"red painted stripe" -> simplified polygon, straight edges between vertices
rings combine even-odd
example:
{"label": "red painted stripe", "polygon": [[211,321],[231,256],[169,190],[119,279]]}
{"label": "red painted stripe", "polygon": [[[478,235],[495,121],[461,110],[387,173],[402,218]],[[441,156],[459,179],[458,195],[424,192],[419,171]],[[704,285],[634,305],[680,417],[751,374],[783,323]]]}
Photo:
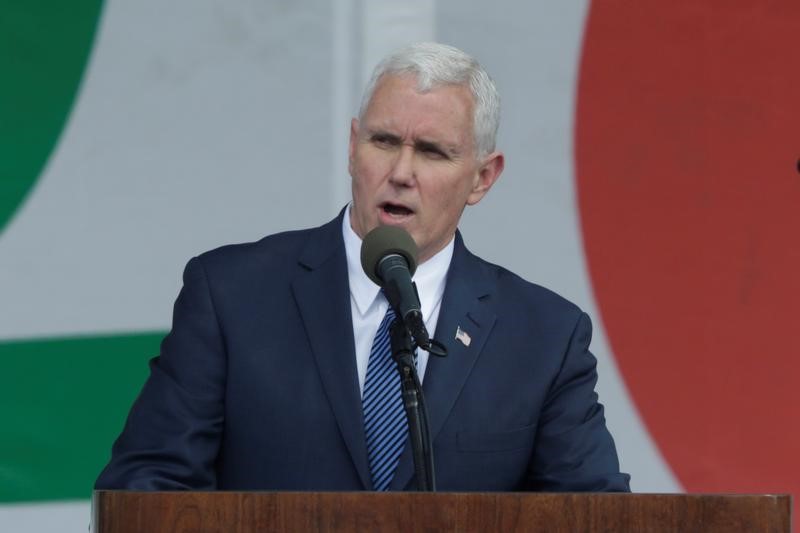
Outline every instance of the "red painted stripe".
{"label": "red painted stripe", "polygon": [[800,323],[800,177],[796,168],[800,148],[800,3],[795,0],[669,2],[608,0],[592,4],[585,36],[577,107],[576,150],[580,211],[591,277],[611,344],[626,381],[652,435],[684,486],[691,491],[800,492],[800,395],[800,350],[795,335]]}

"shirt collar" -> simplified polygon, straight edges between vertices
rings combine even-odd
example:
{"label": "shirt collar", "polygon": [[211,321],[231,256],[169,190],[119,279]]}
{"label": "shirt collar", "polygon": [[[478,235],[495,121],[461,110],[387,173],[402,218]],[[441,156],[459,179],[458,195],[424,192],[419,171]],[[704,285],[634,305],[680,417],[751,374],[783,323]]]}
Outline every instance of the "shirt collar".
{"label": "shirt collar", "polygon": [[[349,282],[351,296],[359,312],[363,316],[374,303],[380,291],[380,287],[373,282],[364,272],[361,264],[360,253],[362,240],[353,230],[350,223],[351,203],[347,208],[343,218],[342,229],[346,252]],[[454,250],[454,237],[450,242],[434,256],[418,266],[412,280],[416,283],[420,299],[421,309],[424,317],[428,317],[436,305],[442,298],[445,286],[446,276]]]}

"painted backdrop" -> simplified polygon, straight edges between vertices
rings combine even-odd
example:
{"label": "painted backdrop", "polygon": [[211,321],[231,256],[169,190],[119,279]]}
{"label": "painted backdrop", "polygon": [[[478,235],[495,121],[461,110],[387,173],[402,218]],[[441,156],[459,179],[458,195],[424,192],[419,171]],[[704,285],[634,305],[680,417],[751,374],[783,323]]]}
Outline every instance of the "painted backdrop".
{"label": "painted backdrop", "polygon": [[800,4],[793,0],[674,3],[654,0],[542,1],[413,0],[402,3],[320,0],[299,3],[250,0],[76,0],[72,2],[0,0],[0,355],[0,526],[11,531],[81,530],[88,524],[90,490],[168,325],[183,266],[191,256],[225,243],[249,241],[280,230],[317,225],[333,217],[348,199],[347,136],[363,84],[379,56],[410,41],[440,39],[477,55],[495,78],[504,101],[500,145],[507,155],[507,171],[485,201],[467,212],[461,228],[472,250],[574,300],[592,315],[601,376],[599,391],[634,491],[800,492],[800,402],[793,392],[800,369],[800,350],[793,341],[800,290],[800,193],[798,117]]}

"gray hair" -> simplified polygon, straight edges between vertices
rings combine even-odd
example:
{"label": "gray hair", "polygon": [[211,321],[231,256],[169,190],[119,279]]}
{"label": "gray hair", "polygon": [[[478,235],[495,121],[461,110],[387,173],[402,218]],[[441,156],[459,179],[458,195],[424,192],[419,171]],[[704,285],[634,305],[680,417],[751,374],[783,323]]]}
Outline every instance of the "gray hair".
{"label": "gray hair", "polygon": [[439,43],[417,43],[402,49],[388,56],[377,65],[364,91],[359,111],[359,120],[363,119],[377,84],[382,76],[410,74],[417,78],[417,90],[423,93],[444,85],[463,85],[469,87],[474,101],[473,132],[478,158],[483,157],[494,151],[500,118],[500,99],[493,80],[475,59],[457,48]]}

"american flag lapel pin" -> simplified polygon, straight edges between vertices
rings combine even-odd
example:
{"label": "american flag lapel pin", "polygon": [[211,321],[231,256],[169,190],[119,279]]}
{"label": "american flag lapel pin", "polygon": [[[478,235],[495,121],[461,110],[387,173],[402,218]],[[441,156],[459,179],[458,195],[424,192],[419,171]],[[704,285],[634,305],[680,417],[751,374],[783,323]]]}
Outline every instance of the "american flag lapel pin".
{"label": "american flag lapel pin", "polygon": [[463,330],[458,325],[455,337],[455,339],[461,342],[464,346],[469,347],[471,342],[471,338],[469,334]]}

